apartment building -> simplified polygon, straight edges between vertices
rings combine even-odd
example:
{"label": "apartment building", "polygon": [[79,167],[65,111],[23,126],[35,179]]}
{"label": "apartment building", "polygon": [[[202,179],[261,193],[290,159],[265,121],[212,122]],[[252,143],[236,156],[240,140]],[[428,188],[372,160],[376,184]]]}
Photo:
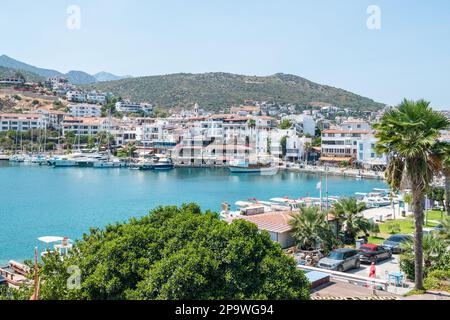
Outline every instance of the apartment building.
{"label": "apartment building", "polygon": [[0,131],[10,131],[8,130],[17,131],[24,131],[36,129],[45,129],[46,125],[45,117],[41,114],[27,114],[5,113],[0,113]]}
{"label": "apartment building", "polygon": [[71,102],[75,102],[82,103],[86,102],[86,96],[83,92],[79,91],[68,91],[66,94],[66,99]]}
{"label": "apartment building", "polygon": [[386,155],[382,154],[380,155],[375,151],[375,147],[378,140],[373,136],[367,136],[365,139],[358,141],[358,146],[357,161],[365,167],[370,168],[380,166],[384,166],[387,164],[387,160]]}
{"label": "apartment building", "polygon": [[299,134],[313,136],[315,135],[316,127],[316,123],[313,118],[313,117],[307,114],[296,115],[294,114],[283,117],[283,121],[285,119],[290,121],[297,132]]}
{"label": "apartment building", "polygon": [[349,130],[371,130],[371,126],[367,121],[360,119],[345,119],[340,126],[342,129]]}
{"label": "apartment building", "polygon": [[100,132],[110,129],[110,124],[107,118],[93,117],[75,117],[69,116],[64,118],[62,124],[63,136],[68,132],[72,132],[78,135],[95,135]]}
{"label": "apartment building", "polygon": [[48,126],[58,130],[62,128],[61,124],[65,116],[67,116],[67,113],[57,110],[52,110],[49,108],[41,107],[43,108],[39,108],[34,112],[37,114],[43,115],[45,121],[48,125]]}
{"label": "apartment building", "polygon": [[322,131],[322,135],[321,156],[320,160],[326,162],[337,162],[348,161],[350,162],[357,159],[358,155],[358,142],[367,138],[373,133],[369,130],[351,130],[339,128],[337,129],[328,129]]}
{"label": "apartment building", "polygon": [[105,95],[97,92],[96,91],[92,91],[86,94],[86,100],[88,103],[97,104],[105,104],[107,100]]}
{"label": "apartment building", "polygon": [[70,115],[73,117],[100,117],[101,115],[101,107],[97,105],[93,104],[90,104],[85,103],[81,104],[69,104],[68,107],[70,110]]}
{"label": "apartment building", "polygon": [[115,104],[116,111],[124,113],[134,113],[143,112],[146,114],[151,114],[153,111],[153,107],[151,104],[143,103],[137,103],[126,101],[120,101]]}

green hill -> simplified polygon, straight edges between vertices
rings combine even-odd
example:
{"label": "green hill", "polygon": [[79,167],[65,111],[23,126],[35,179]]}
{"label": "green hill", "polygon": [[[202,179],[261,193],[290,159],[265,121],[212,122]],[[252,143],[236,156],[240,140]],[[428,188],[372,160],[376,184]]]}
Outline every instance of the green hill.
{"label": "green hill", "polygon": [[264,77],[239,75],[226,73],[207,73],[203,74],[176,74],[133,78],[92,84],[84,87],[110,92],[127,99],[151,102],[160,107],[191,106],[196,102],[205,109],[216,110],[243,103],[247,100],[270,101],[281,103],[293,103],[306,105],[312,103],[325,103],[356,110],[376,110],[381,108],[385,105],[341,89],[315,83],[295,75],[279,74]]}
{"label": "green hill", "polygon": [[0,78],[5,77],[13,77],[18,73],[22,74],[26,79],[28,81],[38,82],[44,80],[44,78],[38,75],[28,71],[22,70],[18,70],[1,66],[0,67]]}

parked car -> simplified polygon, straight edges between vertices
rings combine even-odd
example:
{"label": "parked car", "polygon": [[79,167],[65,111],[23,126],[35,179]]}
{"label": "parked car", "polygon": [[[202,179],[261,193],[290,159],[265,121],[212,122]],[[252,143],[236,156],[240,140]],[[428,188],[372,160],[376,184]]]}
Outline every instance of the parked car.
{"label": "parked car", "polygon": [[393,252],[391,253],[400,253],[402,252],[401,245],[403,243],[414,240],[412,239],[414,238],[410,235],[402,234],[397,234],[391,236],[383,242],[383,246],[387,247],[388,248]]}
{"label": "parked car", "polygon": [[326,257],[319,260],[318,267],[323,269],[334,270],[338,271],[343,272],[347,270],[360,267],[359,251],[354,249],[342,248],[344,249],[338,249],[334,250]]}
{"label": "parked car", "polygon": [[384,246],[373,244],[363,244],[360,248],[360,254],[359,258],[361,262],[370,263],[374,262],[376,263],[379,261],[391,258],[392,256],[392,252],[390,248]]}

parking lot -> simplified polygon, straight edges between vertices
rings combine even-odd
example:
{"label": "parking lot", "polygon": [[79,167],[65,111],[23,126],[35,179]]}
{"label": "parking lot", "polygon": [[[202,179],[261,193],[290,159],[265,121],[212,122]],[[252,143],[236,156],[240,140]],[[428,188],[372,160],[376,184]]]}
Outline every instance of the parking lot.
{"label": "parking lot", "polygon": [[[380,261],[376,264],[376,277],[379,279],[387,280],[387,274],[391,272],[396,272],[400,271],[399,259],[399,255],[393,255],[391,259]],[[347,271],[347,273],[355,274],[360,276],[369,277],[370,264],[364,264],[362,263],[360,269],[352,269]],[[411,290],[414,284],[406,280],[407,287],[400,287],[390,286],[389,291],[395,293],[400,294],[404,294]]]}

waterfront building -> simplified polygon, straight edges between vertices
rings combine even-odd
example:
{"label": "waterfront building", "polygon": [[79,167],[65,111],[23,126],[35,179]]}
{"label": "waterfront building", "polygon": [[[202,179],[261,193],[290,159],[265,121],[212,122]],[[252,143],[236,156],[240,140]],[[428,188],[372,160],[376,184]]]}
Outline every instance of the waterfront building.
{"label": "waterfront building", "polygon": [[361,164],[368,169],[379,168],[384,168],[387,164],[387,159],[385,154],[378,155],[375,150],[376,142],[377,144],[377,139],[373,136],[368,136],[358,142],[358,146],[357,161]]}
{"label": "waterfront building", "polygon": [[10,131],[8,130],[17,131],[24,131],[36,129],[44,129],[46,126],[46,121],[45,117],[41,114],[23,113],[25,114],[7,113],[0,113],[0,131]]}
{"label": "waterfront building", "polygon": [[311,138],[300,137],[294,129],[289,129],[285,130],[277,129],[270,132],[268,136],[266,136],[270,138],[270,150],[264,150],[267,154],[270,151],[270,154],[277,158],[293,162],[298,162],[304,158],[305,149],[305,145],[307,142],[311,142]]}
{"label": "waterfront building", "polygon": [[93,104],[81,103],[83,104],[69,104],[68,107],[70,110],[70,115],[73,117],[100,117],[101,115],[101,107],[97,105]]}
{"label": "waterfront building", "polygon": [[94,117],[75,117],[69,116],[65,117],[62,123],[63,135],[64,135],[68,132],[72,132],[77,135],[95,135],[101,131],[105,131],[111,128],[111,124],[108,120],[108,118]]}
{"label": "waterfront building", "polygon": [[137,131],[137,127],[133,125],[119,125],[114,129],[109,131],[114,137],[115,145],[118,146],[122,146],[136,141]]}
{"label": "waterfront building", "polygon": [[358,155],[358,142],[366,138],[372,134],[372,132],[368,130],[354,130],[342,129],[328,129],[322,131],[321,152],[321,156],[320,161],[324,162],[337,163],[346,161],[351,162],[357,159]]}
{"label": "waterfront building", "polygon": [[37,109],[36,109],[35,113],[43,115],[44,118],[46,123],[51,127],[57,130],[61,129],[62,128],[61,124],[65,116],[68,114],[64,112],[59,110],[52,110],[51,107],[42,107]]}

